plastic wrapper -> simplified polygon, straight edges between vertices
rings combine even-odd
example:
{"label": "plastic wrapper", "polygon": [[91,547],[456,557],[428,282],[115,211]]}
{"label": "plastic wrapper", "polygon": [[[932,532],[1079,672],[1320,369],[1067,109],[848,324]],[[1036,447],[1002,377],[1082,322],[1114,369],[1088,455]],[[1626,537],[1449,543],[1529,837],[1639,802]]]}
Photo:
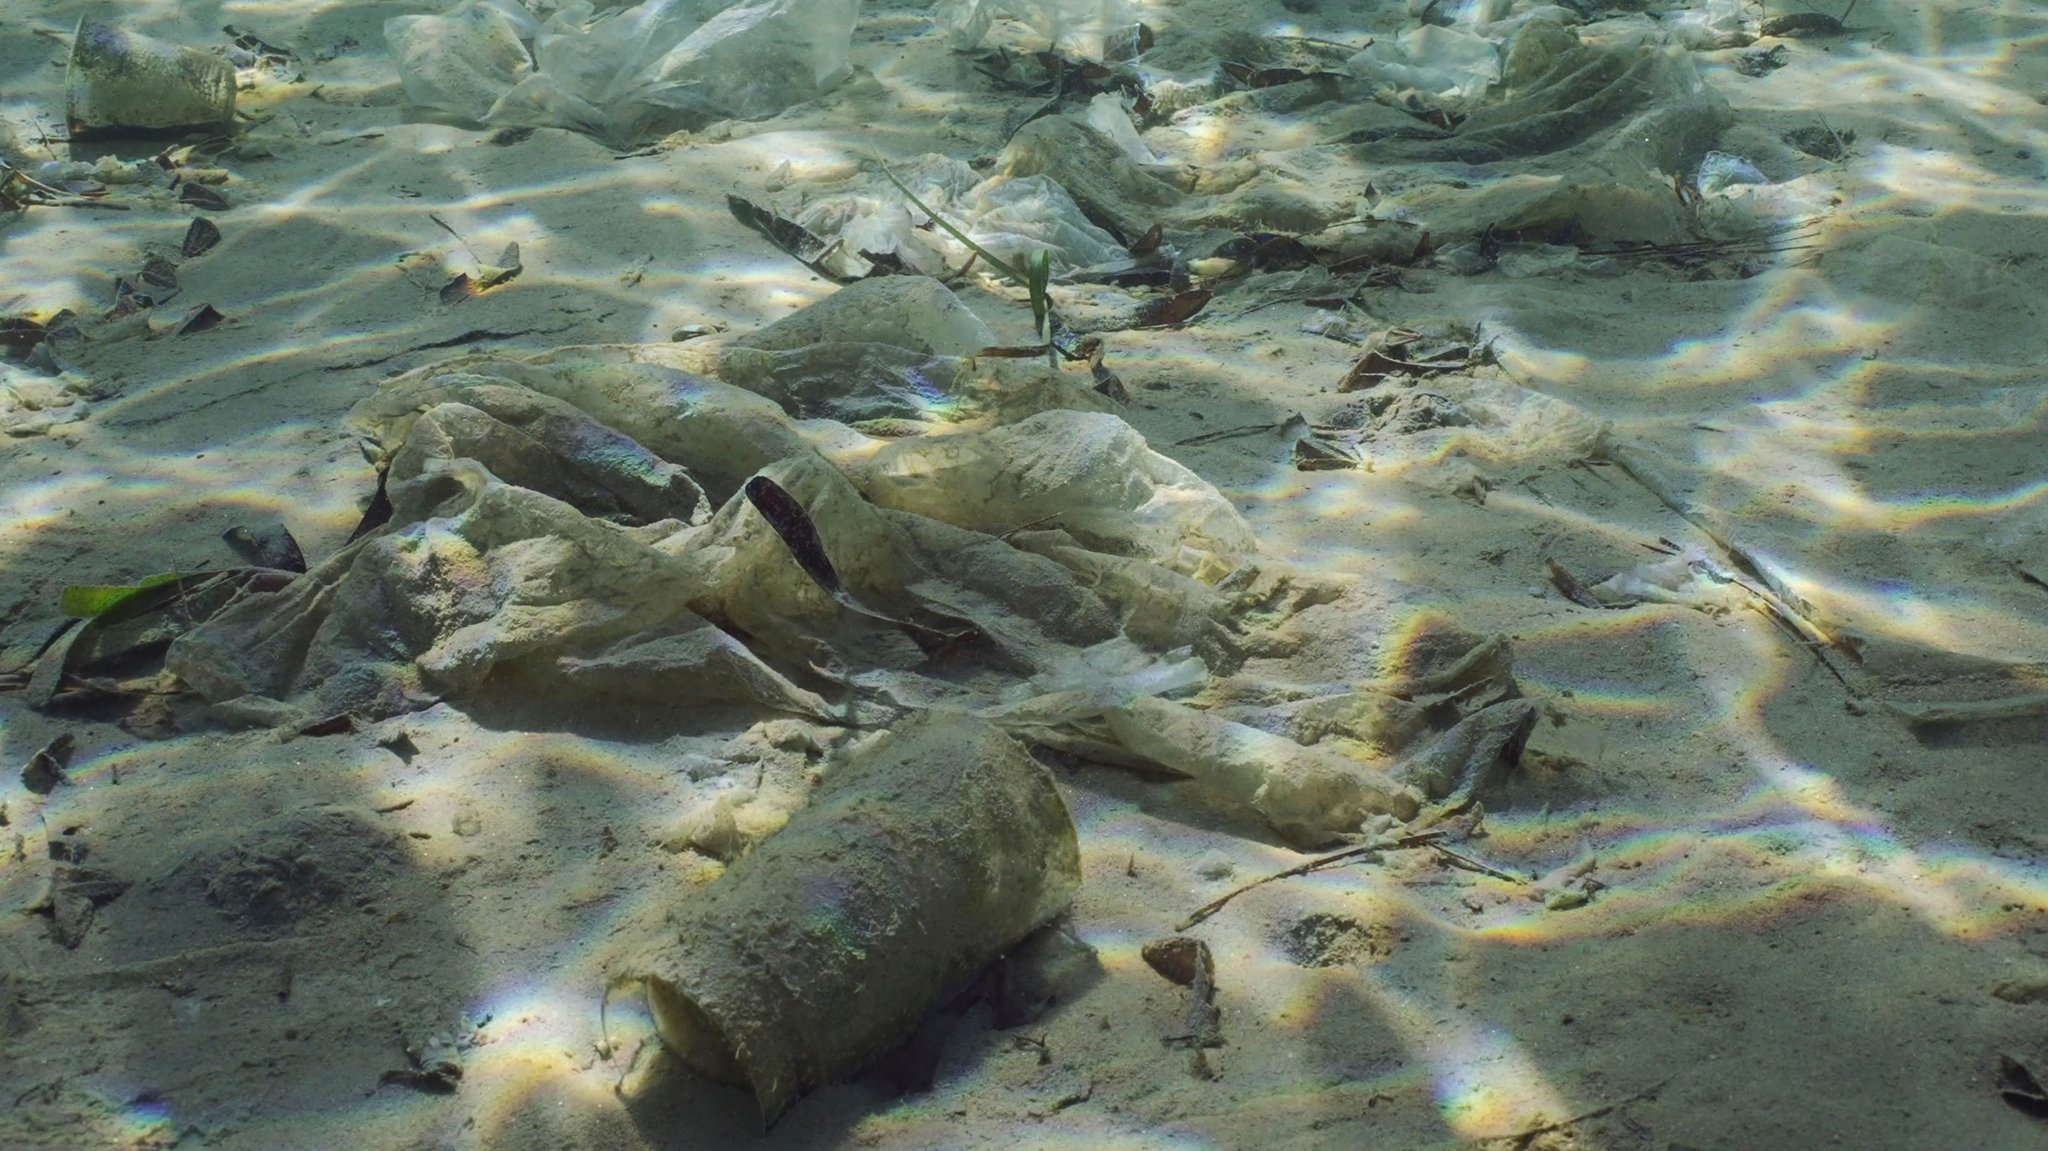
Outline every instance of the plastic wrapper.
{"label": "plastic wrapper", "polygon": [[1081,879],[1074,825],[1050,775],[1008,737],[976,719],[934,716],[904,724],[832,767],[807,808],[708,887],[678,902],[665,942],[626,973],[644,984],[658,1033],[669,1050],[701,1075],[750,1087],[765,1118],[771,1122],[805,1091],[855,1072],[908,1037],[928,1013],[965,988],[988,964],[1067,907]]}

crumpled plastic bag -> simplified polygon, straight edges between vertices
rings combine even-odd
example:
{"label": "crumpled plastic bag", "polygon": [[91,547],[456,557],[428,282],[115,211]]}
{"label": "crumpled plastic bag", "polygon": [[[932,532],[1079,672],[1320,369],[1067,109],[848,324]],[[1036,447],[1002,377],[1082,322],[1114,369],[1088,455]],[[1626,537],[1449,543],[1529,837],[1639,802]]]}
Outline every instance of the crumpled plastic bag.
{"label": "crumpled plastic bag", "polygon": [[728,5],[659,0],[599,12],[586,0],[571,0],[542,23],[517,0],[467,0],[445,14],[393,18],[384,25],[408,96],[418,106],[463,120],[509,127],[558,127],[588,133],[621,145],[726,118],[763,119],[826,93],[850,75],[849,51],[859,0],[756,0]]}
{"label": "crumpled plastic bag", "polygon": [[44,434],[55,428],[83,420],[89,411],[87,399],[92,390],[90,382],[78,375],[45,376],[0,363],[0,434],[23,437]]}
{"label": "crumpled plastic bag", "polygon": [[1140,558],[1168,569],[1214,582],[1236,566],[1236,558],[1257,551],[1252,531],[1240,513],[1208,483],[1182,465],[1151,450],[1135,430],[1112,414],[1053,410],[986,432],[915,438],[890,444],[853,465],[863,492],[880,505],[939,518],[977,530],[998,534],[1049,523],[1090,551]]}
{"label": "crumpled plastic bag", "polygon": [[666,689],[669,707],[712,701],[747,701],[824,719],[841,712],[778,674],[685,605],[703,578],[686,563],[652,546],[674,523],[632,529],[589,517],[568,503],[502,482],[474,460],[444,460],[387,489],[394,509],[390,526],[347,547],[280,591],[247,596],[171,644],[165,667],[212,703],[252,697],[289,702],[306,718],[348,712],[375,719],[422,708],[441,698],[474,697],[489,681],[505,692],[560,703],[602,699],[623,686]]}
{"label": "crumpled plastic bag", "polygon": [[1386,159],[1483,164],[1521,158],[1578,171],[1582,165],[1617,174],[1689,172],[1734,118],[1725,100],[1705,84],[1687,53],[1649,39],[1611,43],[1582,42],[1573,31],[1548,20],[1533,20],[1520,29],[1508,46],[1502,68],[1504,86],[1489,99],[1473,103],[1466,118],[1441,140],[1385,140]]}
{"label": "crumpled plastic bag", "polygon": [[1091,60],[1102,60],[1111,34],[1135,21],[1135,12],[1127,0],[946,0],[939,11],[957,45],[966,49],[979,45],[1000,15],[1019,20],[1052,46]]}
{"label": "crumpled plastic bag", "polygon": [[1478,637],[1444,621],[1417,620],[1402,654],[1404,666],[1352,690],[1273,707],[1199,706],[1162,697],[1202,683],[1210,694],[1265,690],[1257,684],[1205,680],[1199,660],[1157,662],[1124,671],[1116,643],[1089,650],[1082,665],[1093,673],[1093,683],[1076,683],[1073,671],[1044,674],[1004,703],[979,713],[1021,737],[1104,762],[1179,775],[1215,804],[1254,814],[1289,844],[1308,850],[1360,832],[1377,819],[1413,819],[1426,799],[1455,805],[1517,760],[1538,716],[1535,704],[1519,695],[1506,636]]}
{"label": "crumpled plastic bag", "polygon": [[1736,610],[1750,601],[1735,577],[1721,568],[1702,548],[1694,547],[1660,560],[1644,563],[1586,588],[1599,601],[1616,606],[1641,602],[1676,604],[1718,613]]}
{"label": "crumpled plastic bag", "polygon": [[1424,24],[1395,37],[1380,39],[1348,60],[1347,68],[1355,76],[1400,88],[1413,88],[1434,96],[1470,100],[1484,93],[1500,76],[1500,53],[1496,41],[1468,30]]}
{"label": "crumpled plastic bag", "polygon": [[533,70],[533,60],[527,44],[538,30],[538,22],[515,0],[466,0],[442,14],[393,17],[385,22],[384,31],[408,99],[416,105],[467,120],[482,121],[499,98]]}
{"label": "crumpled plastic bag", "polygon": [[791,315],[732,341],[737,346],[773,351],[784,351],[828,342],[855,344],[885,343],[923,353],[968,357],[997,342],[989,327],[942,284],[923,276],[885,276],[856,282]]}
{"label": "crumpled plastic bag", "polygon": [[1188,776],[1217,799],[1251,808],[1285,839],[1302,848],[1318,847],[1341,835],[1358,831],[1368,817],[1383,814],[1406,821],[1419,811],[1421,795],[1407,785],[1332,750],[1308,746],[1178,703],[1143,695],[1106,714],[1108,726],[1119,742],[1132,753]]}
{"label": "crumpled plastic bag", "polygon": [[[1143,606],[1151,586],[1201,586],[1169,564],[1215,577],[1255,550],[1248,527],[1213,487],[1154,452],[1113,414],[1048,411],[1011,426],[880,441],[828,420],[796,421],[764,396],[661,363],[658,349],[594,347],[523,357],[470,355],[394,377],[349,415],[384,468],[390,521],[282,590],[241,599],[173,644],[166,665],[206,698],[250,716],[390,715],[445,698],[492,704],[523,715],[663,714],[704,703],[741,703],[843,723],[869,723],[943,703],[964,710],[998,699],[1019,680],[1070,666],[1074,655],[1127,635],[1148,647],[1185,646],[1187,629],[1161,631]],[[866,338],[912,340],[929,326],[915,310],[871,314],[819,306],[821,317],[788,321],[781,331],[827,338],[792,350],[841,348],[828,337],[851,324]],[[757,478],[793,501],[830,568],[832,587],[792,552],[799,545],[741,488]],[[956,481],[995,467],[1004,474],[948,499],[913,482],[922,467],[949,461]],[[1070,534],[1041,526],[1031,548],[1000,538],[1017,512],[1069,520]],[[1210,629],[1228,601],[1198,595],[1169,601],[1167,617],[1206,612]],[[1091,561],[1130,569],[1120,582],[1090,570]],[[738,358],[783,353],[734,346]]]}
{"label": "crumpled plastic bag", "polygon": [[[1413,120],[1380,122],[1353,132],[1345,139],[1369,149],[1375,162],[1441,166],[1433,177],[1417,176],[1375,208],[1376,213],[1420,225],[1437,238],[1445,259],[1490,228],[1534,238],[1557,233],[1605,243],[1623,240],[1667,243],[1696,238],[1694,222],[1670,192],[1675,177],[1690,176],[1734,120],[1727,102],[1704,82],[1688,54],[1649,35],[1583,42],[1571,28],[1541,18],[1527,22],[1507,44],[1498,83],[1461,105],[1467,114],[1452,130],[1419,129]],[[1489,176],[1473,167],[1511,163],[1512,169]]]}
{"label": "crumpled plastic bag", "polygon": [[1021,127],[998,158],[996,174],[1013,180],[1043,175],[1054,181],[1090,219],[1109,220],[1128,237],[1135,238],[1179,208],[1189,199],[1182,189],[1167,178],[1166,171],[1136,162],[1117,140],[1088,122],[1087,116],[1045,116]]}
{"label": "crumpled plastic bag", "polygon": [[[1047,175],[1016,177],[998,175],[985,179],[959,160],[929,154],[893,172],[924,204],[999,259],[1021,267],[1033,253],[1047,252],[1055,273],[1123,258],[1125,251],[1110,234],[1095,224],[1061,184]],[[878,176],[810,200],[790,217],[817,235],[838,240],[838,250],[825,260],[843,274],[866,275],[869,262],[859,254],[894,255],[911,268],[931,275],[964,265],[972,252],[942,229],[930,227],[897,189]]]}

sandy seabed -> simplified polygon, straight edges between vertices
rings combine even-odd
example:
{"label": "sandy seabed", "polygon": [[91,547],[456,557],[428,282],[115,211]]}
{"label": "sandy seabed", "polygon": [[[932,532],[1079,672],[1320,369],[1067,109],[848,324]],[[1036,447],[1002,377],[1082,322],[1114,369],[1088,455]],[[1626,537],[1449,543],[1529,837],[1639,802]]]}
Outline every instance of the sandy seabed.
{"label": "sandy seabed", "polygon": [[[1232,500],[1269,556],[1349,589],[1296,615],[1247,671],[1297,683],[1355,683],[1429,627],[1510,637],[1519,686],[1542,710],[1520,768],[1486,793],[1485,834],[1460,846],[1494,875],[1419,850],[1259,887],[1198,928],[1214,952],[1223,1039],[1198,1075],[1174,1046],[1185,995],[1143,964],[1138,948],[1233,886],[1305,860],[1255,824],[1109,766],[1059,768],[1083,854],[1071,931],[1094,952],[1086,974],[1035,1023],[1002,1032],[976,1007],[950,1033],[931,1090],[903,1096],[872,1076],[810,1094],[766,1136],[744,1091],[629,1066],[639,1045],[599,1032],[607,976],[715,865],[676,839],[721,763],[758,782],[801,781],[817,746],[809,724],[751,716],[643,737],[522,729],[515,716],[449,704],[327,737],[201,728],[144,740],[105,716],[0,705],[0,1146],[12,1148],[1542,1148],[1546,1149],[2019,1148],[2048,1141],[2009,1066],[2048,1075],[2048,716],[1911,723],[1916,706],[2039,697],[2048,642],[2048,194],[2048,13],[2036,5],[1862,2],[1842,34],[1689,53],[1732,114],[1718,141],[1772,181],[1740,193],[1758,219],[1802,225],[1788,250],[1701,261],[1584,258],[1477,269],[1426,259],[1355,295],[1358,331],[1481,325],[1494,363],[1452,387],[1507,386],[1664,465],[1670,502],[1570,437],[1512,437],[1500,451],[1417,448],[1386,427],[1356,444],[1369,468],[1300,471],[1280,430],[1295,413],[1327,426],[1365,396],[1337,391],[1360,349],[1302,329],[1325,312],[1260,278],[1232,281],[1191,324],[1106,336],[1136,430]],[[995,157],[1031,98],[996,90],[922,9],[870,7],[854,35],[852,79],[784,116],[673,137],[634,156],[560,129],[507,134],[425,122],[409,108],[381,31],[406,2],[122,4],[119,19],[160,37],[211,47],[229,24],[297,53],[300,82],[265,77],[244,95],[245,144],[226,158],[220,246],[180,268],[183,307],[210,302],[226,322],[185,335],[110,325],[73,357],[92,394],[76,417],[0,444],[0,647],[50,635],[63,588],[229,564],[227,528],[283,522],[316,562],[341,547],[376,484],[341,417],[390,375],[466,351],[668,341],[682,327],[753,330],[833,291],[728,214],[727,194],[781,204],[884,159]],[[1274,231],[1305,231],[1453,179],[1338,142],[1309,110],[1243,98],[1150,127],[1144,141],[1169,166],[1257,173]],[[0,314],[101,313],[149,248],[175,250],[195,211],[162,188],[114,187],[127,212],[37,206],[0,224]],[[1802,642],[1762,612],[1655,603],[1601,611],[1559,593],[1551,562],[1589,582],[1654,561],[1653,542],[1761,557],[1837,647]],[[1405,10],[1192,0],[1146,4],[1159,74],[1196,79],[1264,32],[1356,45],[1414,25]],[[99,154],[57,142],[69,30],[95,4],[15,0],[0,57],[0,106],[24,163]],[[125,883],[67,948],[42,907],[52,869],[71,862]],[[219,866],[238,851],[286,860],[274,914],[225,923]],[[999,280],[969,276],[956,290],[1008,342],[1030,342],[1030,309]],[[515,241],[524,270],[502,288],[446,304],[440,285]],[[40,795],[13,772],[61,732],[75,739],[67,782]],[[1782,142],[1819,124],[1847,150],[1824,160]],[[1753,77],[1737,64],[1778,43],[1783,66]],[[446,1056],[461,1077],[389,1082]]]}

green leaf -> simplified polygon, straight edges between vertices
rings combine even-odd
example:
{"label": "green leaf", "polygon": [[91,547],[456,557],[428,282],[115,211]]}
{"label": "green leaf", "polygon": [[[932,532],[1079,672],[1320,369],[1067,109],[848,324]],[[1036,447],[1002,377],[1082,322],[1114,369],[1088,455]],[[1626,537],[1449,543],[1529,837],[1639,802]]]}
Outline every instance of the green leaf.
{"label": "green leaf", "polygon": [[916,207],[940,227],[987,262],[1002,272],[1016,284],[1029,290],[1030,282],[1028,277],[1014,266],[999,259],[929,208],[885,165],[879,165],[884,176]]}
{"label": "green leaf", "polygon": [[59,608],[65,615],[73,618],[90,619],[97,618],[149,590],[203,573],[173,572],[149,576],[136,585],[120,586],[74,585],[64,587]]}
{"label": "green leaf", "polygon": [[1042,249],[1030,254],[1028,266],[1029,280],[1027,287],[1035,322],[1035,332],[1044,336],[1050,308],[1048,289],[1050,277],[1050,253]]}

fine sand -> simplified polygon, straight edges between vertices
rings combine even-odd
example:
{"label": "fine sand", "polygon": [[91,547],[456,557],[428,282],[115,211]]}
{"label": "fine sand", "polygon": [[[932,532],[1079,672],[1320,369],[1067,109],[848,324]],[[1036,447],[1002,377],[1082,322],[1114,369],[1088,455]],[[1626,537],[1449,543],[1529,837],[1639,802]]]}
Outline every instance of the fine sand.
{"label": "fine sand", "polygon": [[[1089,763],[1057,769],[1080,834],[1083,880],[1070,928],[1091,954],[1038,1020],[1008,1032],[971,1007],[946,1039],[931,1090],[902,1095],[878,1076],[806,1097],[766,1136],[741,1090],[650,1069],[643,1022],[615,995],[608,1033],[598,1014],[607,979],[716,870],[677,831],[718,787],[796,794],[830,734],[793,719],[681,720],[654,735],[523,729],[516,716],[437,706],[326,737],[264,731],[150,731],[0,693],[0,1145],[9,1148],[2020,1148],[2048,1141],[2041,1115],[2001,1096],[2002,1058],[2048,1078],[2048,715],[1909,723],[1911,708],[2048,692],[2048,16],[2029,6],[1863,1],[1843,36],[1772,42],[1689,54],[1733,114],[1720,142],[1775,181],[1745,201],[1760,222],[1805,222],[1794,249],[1681,266],[1663,259],[1535,261],[1463,276],[1445,260],[1362,291],[1359,333],[1479,325],[1495,363],[1413,386],[1505,416],[1467,437],[1424,422],[1364,438],[1368,468],[1298,471],[1284,422],[1343,423],[1356,347],[1302,329],[1327,314],[1270,277],[1223,291],[1193,323],[1105,338],[1132,400],[1125,418],[1242,508],[1266,554],[1346,589],[1282,624],[1243,682],[1346,685],[1385,670],[1420,634],[1452,628],[1511,642],[1520,686],[1541,715],[1519,770],[1485,795],[1484,831],[1457,850],[1493,874],[1422,849],[1260,886],[1196,929],[1214,954],[1224,1044],[1199,1068],[1165,1038],[1184,1032],[1185,996],[1138,956],[1202,903],[1304,860],[1240,813],[1214,810],[1179,788]],[[0,113],[30,163],[100,154],[38,139],[61,129],[67,40],[80,14],[117,8],[136,30],[211,48],[227,24],[293,50],[304,77],[242,94],[255,118],[225,171],[220,246],[181,268],[182,295],[150,323],[99,324],[72,362],[90,394],[77,418],[0,441],[0,646],[34,648],[57,621],[65,586],[234,564],[221,533],[283,522],[317,563],[360,519],[374,487],[346,411],[393,373],[469,351],[664,341],[688,324],[744,331],[834,289],[736,223],[724,197],[767,203],[829,189],[872,157],[998,154],[1030,99],[995,91],[920,8],[870,7],[854,36],[855,76],[826,99],[628,156],[554,129],[521,136],[424,122],[408,107],[380,29],[387,17],[428,10],[419,0],[99,5],[15,0],[0,43]],[[1262,171],[1266,200],[1222,199],[1227,228],[1289,230],[1448,179],[1443,164],[1406,166],[1336,143],[1314,114],[1247,100],[1151,129],[1145,143],[1170,165]],[[98,315],[153,250],[175,250],[194,212],[163,187],[114,186],[131,211],[40,206],[0,224],[0,315]],[[1414,25],[1407,13],[1335,2],[1154,0],[1159,69],[1193,79],[1265,31],[1360,44]],[[1645,547],[1665,538],[1733,569],[1758,559],[1834,645],[1800,641],[1738,593],[1724,610],[1651,603],[1602,611],[1566,600],[1552,561],[1587,585],[1662,558]],[[53,868],[81,865],[116,881],[72,948],[41,907]],[[487,258],[516,242],[524,272],[513,283],[453,305],[436,293],[476,261],[430,213]],[[1007,341],[1030,340],[1022,292],[971,275],[959,294]],[[67,781],[44,796],[16,778],[28,758],[61,732],[75,739]],[[1849,144],[1838,160],[1804,154],[1781,134],[1822,123]],[[1783,43],[1783,67],[1754,78],[1736,67],[1744,53]],[[167,330],[193,304],[226,321],[203,332]],[[1644,475],[1589,455],[1591,430]],[[1029,48],[1030,34],[999,25],[992,40]]]}

